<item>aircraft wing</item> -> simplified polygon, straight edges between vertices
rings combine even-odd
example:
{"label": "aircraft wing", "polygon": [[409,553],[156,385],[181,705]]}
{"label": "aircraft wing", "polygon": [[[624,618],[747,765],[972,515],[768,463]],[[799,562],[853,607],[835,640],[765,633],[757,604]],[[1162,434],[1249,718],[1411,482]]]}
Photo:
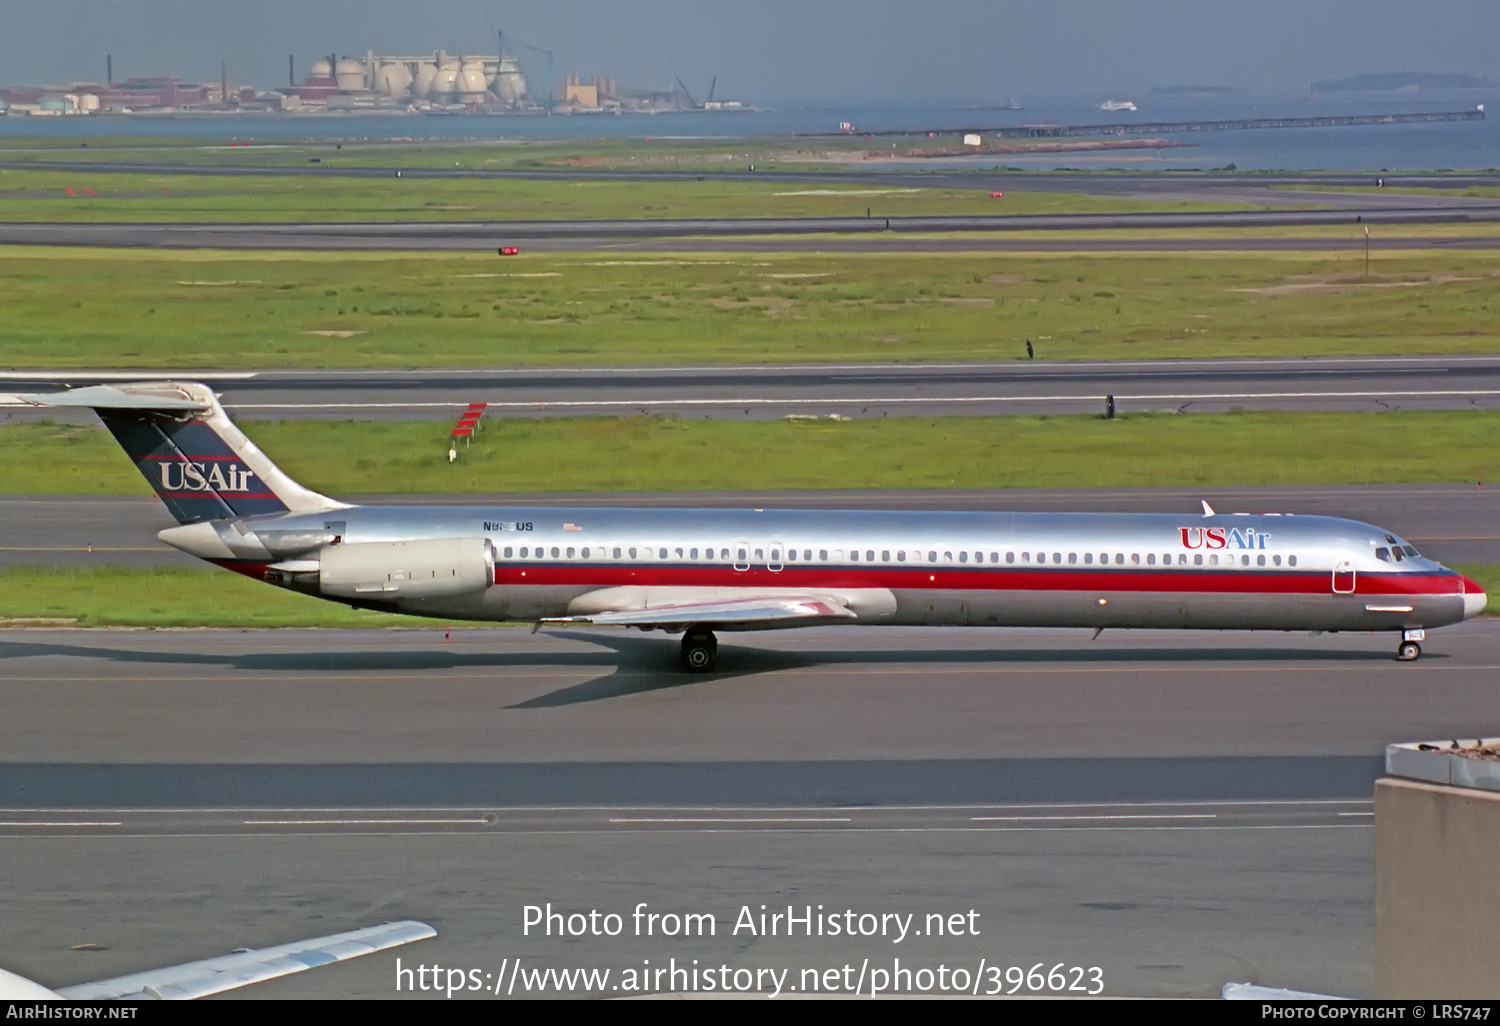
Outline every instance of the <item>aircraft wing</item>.
{"label": "aircraft wing", "polygon": [[211,407],[211,402],[174,382],[134,382],[123,385],[98,385],[52,393],[0,393],[0,407],[14,406],[33,407],[65,407],[119,410],[138,410],[154,412],[207,412]]}
{"label": "aircraft wing", "polygon": [[56,993],[65,999],[83,1000],[189,999],[203,997],[436,936],[434,928],[418,921],[401,921],[267,948],[247,950],[214,958],[58,989]]}
{"label": "aircraft wing", "polygon": [[812,595],[777,595],[692,601],[659,605],[654,607],[600,612],[541,620],[542,625],[584,624],[622,626],[684,627],[698,624],[747,628],[777,625],[798,625],[820,620],[845,620],[858,618],[854,612],[836,598]]}

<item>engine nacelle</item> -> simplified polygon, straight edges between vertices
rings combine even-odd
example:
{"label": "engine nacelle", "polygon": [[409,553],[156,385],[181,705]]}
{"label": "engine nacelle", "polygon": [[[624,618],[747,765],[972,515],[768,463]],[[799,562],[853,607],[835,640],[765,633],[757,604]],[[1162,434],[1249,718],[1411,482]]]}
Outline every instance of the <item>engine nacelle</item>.
{"label": "engine nacelle", "polygon": [[494,550],[489,540],[481,538],[455,538],[404,542],[346,543],[325,546],[319,551],[319,588],[325,596],[370,600],[449,597],[482,592],[494,583]]}

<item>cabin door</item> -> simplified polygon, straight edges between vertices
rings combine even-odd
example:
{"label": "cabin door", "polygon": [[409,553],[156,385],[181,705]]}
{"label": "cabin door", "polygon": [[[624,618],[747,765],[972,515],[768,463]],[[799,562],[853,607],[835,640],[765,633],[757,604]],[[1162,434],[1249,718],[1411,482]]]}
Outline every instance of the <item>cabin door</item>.
{"label": "cabin door", "polygon": [[1333,568],[1331,586],[1334,594],[1348,595],[1354,593],[1356,589],[1356,570],[1348,561],[1339,563]]}

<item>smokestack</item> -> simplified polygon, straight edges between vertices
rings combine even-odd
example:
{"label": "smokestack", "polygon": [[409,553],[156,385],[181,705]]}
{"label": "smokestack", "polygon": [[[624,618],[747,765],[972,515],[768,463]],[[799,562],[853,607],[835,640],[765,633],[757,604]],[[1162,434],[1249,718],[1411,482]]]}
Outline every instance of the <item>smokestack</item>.
{"label": "smokestack", "polygon": [[295,86],[294,55],[289,53],[288,58],[289,86]]}
{"label": "smokestack", "polygon": [[106,59],[107,75],[107,84],[112,84],[112,55],[107,55]]}
{"label": "smokestack", "polygon": [[221,102],[227,105],[229,97],[227,87],[227,61],[221,60]]}

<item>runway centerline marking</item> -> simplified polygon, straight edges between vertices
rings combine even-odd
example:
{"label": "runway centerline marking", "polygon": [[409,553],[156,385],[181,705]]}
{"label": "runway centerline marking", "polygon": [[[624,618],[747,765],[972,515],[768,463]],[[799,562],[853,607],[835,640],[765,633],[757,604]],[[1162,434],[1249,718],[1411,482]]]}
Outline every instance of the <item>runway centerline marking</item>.
{"label": "runway centerline marking", "polygon": [[1032,822],[1053,821],[1080,822],[1130,820],[1199,820],[1220,818],[1215,814],[1175,814],[1153,814],[1056,815],[1036,816],[971,816],[971,822]]}
{"label": "runway centerline marking", "polygon": [[487,824],[485,818],[423,819],[372,819],[297,819],[275,820],[245,820],[242,825],[251,826],[318,826],[325,825],[348,826],[383,825],[460,825]]}
{"label": "runway centerline marking", "polygon": [[83,827],[123,827],[123,822],[112,821],[0,821],[0,828],[15,828],[38,827],[64,828]]}
{"label": "runway centerline marking", "polygon": [[852,821],[852,817],[829,817],[813,818],[791,817],[770,817],[758,818],[736,817],[709,818],[703,817],[623,817],[608,819],[610,823],[642,824],[649,823],[700,824],[736,824],[740,823],[755,824],[847,823]]}

